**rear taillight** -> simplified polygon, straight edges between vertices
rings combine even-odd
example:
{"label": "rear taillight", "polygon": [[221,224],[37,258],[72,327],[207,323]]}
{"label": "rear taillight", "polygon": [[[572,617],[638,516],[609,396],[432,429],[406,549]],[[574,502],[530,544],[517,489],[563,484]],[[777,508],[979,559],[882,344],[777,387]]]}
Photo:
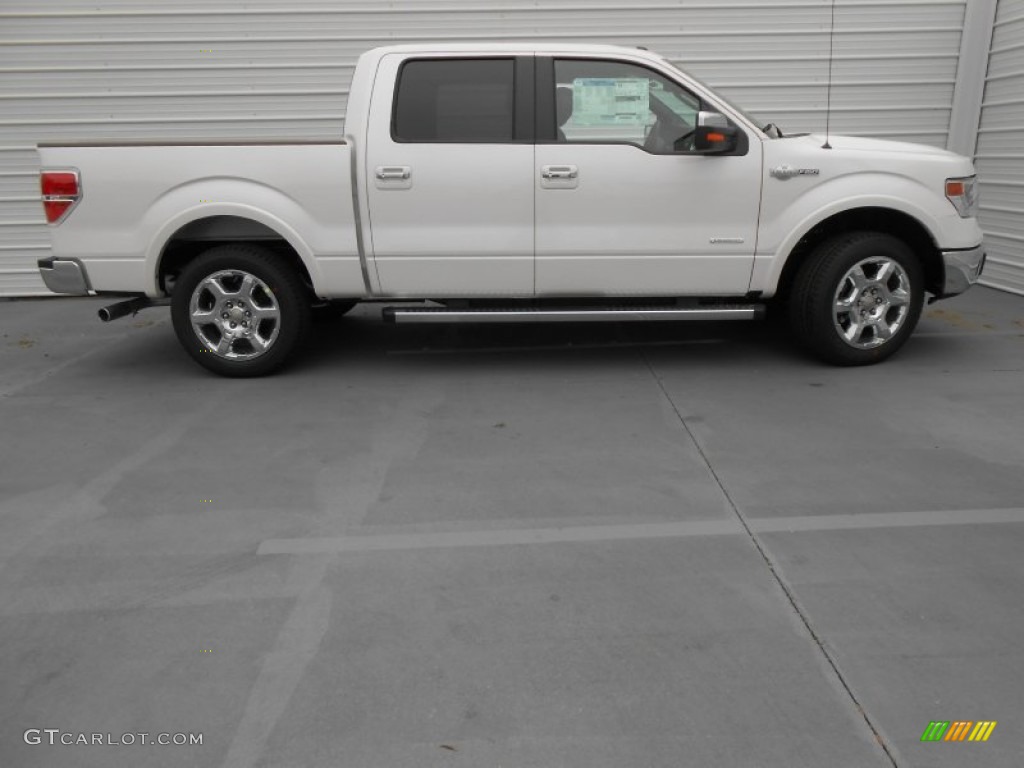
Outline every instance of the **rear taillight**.
{"label": "rear taillight", "polygon": [[43,206],[47,221],[51,224],[59,223],[70,211],[81,197],[81,186],[78,172],[73,170],[63,170],[57,171],[43,170],[40,176]]}

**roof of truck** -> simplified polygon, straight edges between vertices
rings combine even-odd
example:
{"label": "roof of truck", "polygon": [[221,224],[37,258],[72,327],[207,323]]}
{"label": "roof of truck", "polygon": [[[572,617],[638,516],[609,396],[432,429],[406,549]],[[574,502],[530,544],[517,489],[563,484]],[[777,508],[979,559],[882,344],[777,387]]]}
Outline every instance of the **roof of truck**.
{"label": "roof of truck", "polygon": [[369,53],[380,55],[395,53],[516,53],[524,54],[537,53],[590,54],[628,54],[661,61],[665,57],[644,48],[602,44],[587,44],[563,42],[530,42],[508,43],[480,42],[443,42],[421,43],[384,46],[372,49]]}

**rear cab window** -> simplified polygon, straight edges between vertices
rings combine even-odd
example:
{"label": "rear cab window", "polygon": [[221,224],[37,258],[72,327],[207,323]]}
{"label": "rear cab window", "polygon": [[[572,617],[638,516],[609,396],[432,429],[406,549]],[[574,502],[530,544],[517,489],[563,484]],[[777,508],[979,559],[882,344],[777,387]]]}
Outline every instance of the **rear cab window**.
{"label": "rear cab window", "polygon": [[512,142],[515,138],[516,91],[515,58],[479,58],[411,59],[402,64],[396,84],[392,124],[392,137],[395,142],[442,143],[495,143]]}

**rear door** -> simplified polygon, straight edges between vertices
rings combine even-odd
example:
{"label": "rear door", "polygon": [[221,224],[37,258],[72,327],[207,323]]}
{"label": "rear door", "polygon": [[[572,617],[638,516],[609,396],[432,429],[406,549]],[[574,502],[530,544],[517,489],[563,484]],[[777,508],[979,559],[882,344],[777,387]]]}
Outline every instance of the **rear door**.
{"label": "rear door", "polygon": [[709,106],[682,85],[643,63],[610,59],[538,57],[538,132],[534,178],[536,189],[536,283],[538,296],[582,294],[624,296],[742,295],[748,290],[754,256],[761,187],[761,145],[741,127],[741,147],[730,156],[702,156],[695,153],[690,136],[699,112]]}
{"label": "rear door", "polygon": [[382,59],[375,82],[396,84],[395,88],[376,87],[371,101],[366,157],[371,230],[368,244],[384,294],[425,298],[534,295],[533,57],[481,56],[418,57],[392,53]]}

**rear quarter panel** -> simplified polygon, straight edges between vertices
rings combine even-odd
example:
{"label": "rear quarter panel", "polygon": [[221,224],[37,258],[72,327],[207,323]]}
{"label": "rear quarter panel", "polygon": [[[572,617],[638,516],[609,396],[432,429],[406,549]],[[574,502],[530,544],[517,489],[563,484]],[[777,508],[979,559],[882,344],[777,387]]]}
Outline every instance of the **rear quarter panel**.
{"label": "rear quarter panel", "polygon": [[360,296],[365,292],[355,230],[351,180],[351,147],[346,144],[316,144],[88,146],[43,147],[39,150],[43,167],[73,167],[81,172],[82,200],[63,222],[51,228],[54,256],[79,258],[85,265],[93,288],[100,291],[141,291],[151,296],[160,295],[156,277],[159,259],[169,238],[187,223],[210,216],[233,215],[261,222],[287,240],[303,260],[318,296]]}

